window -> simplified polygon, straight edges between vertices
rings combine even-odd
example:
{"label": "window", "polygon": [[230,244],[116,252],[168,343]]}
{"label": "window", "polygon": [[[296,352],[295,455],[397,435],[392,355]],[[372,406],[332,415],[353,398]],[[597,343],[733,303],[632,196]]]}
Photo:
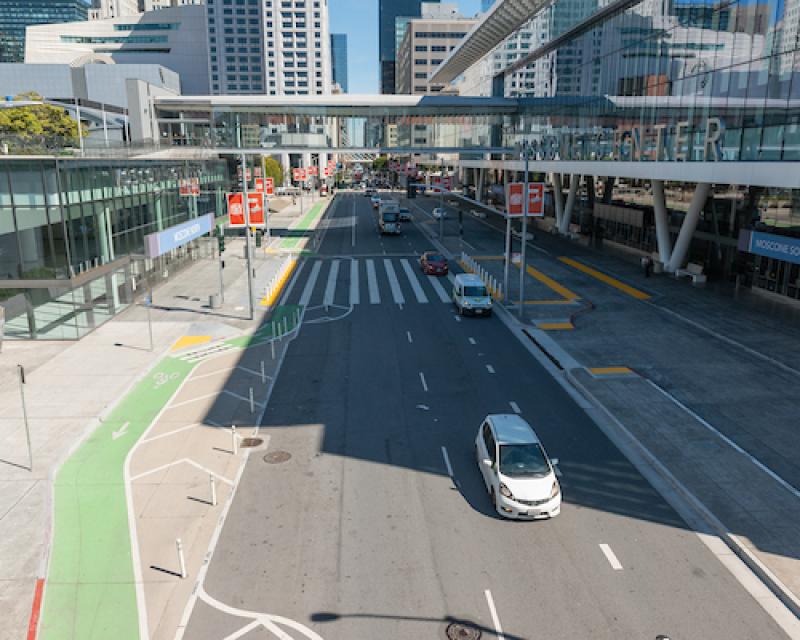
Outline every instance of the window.
{"label": "window", "polygon": [[491,431],[491,429],[488,423],[484,423],[483,430],[483,437],[485,446],[487,451],[489,455],[489,459],[494,463],[495,462],[496,454],[495,440]]}

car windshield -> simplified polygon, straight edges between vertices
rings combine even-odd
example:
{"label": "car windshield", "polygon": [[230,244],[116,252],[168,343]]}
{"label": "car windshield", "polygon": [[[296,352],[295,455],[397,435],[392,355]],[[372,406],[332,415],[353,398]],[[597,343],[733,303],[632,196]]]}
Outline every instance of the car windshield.
{"label": "car windshield", "polygon": [[430,262],[444,262],[446,261],[444,257],[440,254],[429,254],[426,259]]}
{"label": "car windshield", "polygon": [[487,297],[487,291],[485,287],[481,286],[464,286],[464,295],[468,297]]}
{"label": "car windshield", "polygon": [[398,214],[394,212],[386,212],[382,214],[382,215],[384,222],[393,222],[397,221],[397,216]]}
{"label": "car windshield", "polygon": [[499,472],[510,477],[519,476],[527,476],[544,477],[551,471],[541,447],[537,442],[528,444],[509,444],[500,446]]}

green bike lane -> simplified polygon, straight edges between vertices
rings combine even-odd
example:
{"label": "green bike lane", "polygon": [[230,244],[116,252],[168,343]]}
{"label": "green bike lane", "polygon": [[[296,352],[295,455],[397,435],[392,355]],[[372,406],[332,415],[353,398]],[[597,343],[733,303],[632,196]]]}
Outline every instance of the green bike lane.
{"label": "green bike lane", "polygon": [[[139,638],[139,621],[124,473],[125,464],[128,454],[200,363],[183,361],[179,356],[167,355],[162,358],[118,404],[103,423],[70,456],[56,474],[53,492],[53,518],[50,554],[37,637],[44,640],[95,639],[135,640]],[[225,340],[226,344],[242,351],[268,342],[282,331],[293,331],[299,316],[299,307],[284,306],[276,308],[270,321],[263,324],[255,333]]]}
{"label": "green bike lane", "polygon": [[[290,230],[294,232],[302,231],[303,232],[314,231],[319,221],[327,209],[329,201],[319,201],[311,207],[311,208]],[[301,242],[306,239],[304,235],[300,237],[288,238],[281,241],[279,245],[279,249],[296,249]]]}

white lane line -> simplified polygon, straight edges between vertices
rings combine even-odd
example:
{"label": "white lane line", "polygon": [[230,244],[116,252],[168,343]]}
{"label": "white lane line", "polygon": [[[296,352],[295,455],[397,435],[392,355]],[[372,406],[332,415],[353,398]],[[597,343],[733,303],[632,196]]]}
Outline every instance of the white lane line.
{"label": "white lane line", "polygon": [[223,640],[237,640],[247,634],[251,631],[263,625],[259,620],[255,620],[240,629],[232,634],[225,637]]}
{"label": "white lane line", "polygon": [[380,297],[378,288],[376,271],[374,261],[368,258],[366,262],[367,270],[367,277],[369,294],[370,304],[380,304]]}
{"label": "white lane line", "polygon": [[448,474],[451,478],[454,478],[454,474],[446,447],[442,445],[441,449],[444,461],[447,469]]}
{"label": "white lane line", "polygon": [[281,297],[281,300],[288,301],[293,289],[299,278],[306,263],[304,262],[300,262],[294,272],[294,275],[291,279],[287,287]]}
{"label": "white lane line", "polygon": [[411,334],[410,331],[407,331],[407,337],[408,341],[410,344],[413,343],[413,339]]}
{"label": "white lane line", "polygon": [[393,298],[396,304],[403,305],[405,301],[394,267],[390,259],[384,259],[384,266],[388,277]]}
{"label": "white lane line", "polygon": [[313,266],[310,274],[300,298],[299,304],[302,306],[307,306],[310,301],[314,287],[318,278],[321,267],[321,261],[316,261]]}
{"label": "white lane line", "polygon": [[522,413],[520,408],[516,402],[510,400],[509,404],[514,412],[517,414],[521,414]]}
{"label": "white lane line", "polygon": [[150,442],[175,435],[184,431],[193,429],[201,425],[195,423],[190,425],[183,427],[161,434],[147,438],[141,440],[142,443]]}
{"label": "white lane line", "polygon": [[350,305],[356,305],[360,304],[359,272],[358,260],[351,260],[350,281]]}
{"label": "white lane line", "polygon": [[418,280],[416,275],[407,259],[401,259],[401,264],[411,286],[418,303],[427,304],[429,301]]}
{"label": "white lane line", "polygon": [[599,546],[612,568],[616,571],[623,570],[623,567],[616,556],[613,551],[608,544],[600,543]]}
{"label": "white lane line", "polygon": [[423,372],[419,372],[419,376],[421,381],[422,386],[425,392],[428,392],[428,388],[426,380]]}
{"label": "white lane line", "polygon": [[352,224],[352,247],[355,247],[356,243],[356,233],[357,223],[356,206],[356,202],[354,198],[353,202],[352,213],[353,226]]}
{"label": "white lane line", "polygon": [[504,636],[501,624],[497,612],[492,595],[490,590],[485,590],[485,595],[492,619],[495,628],[497,640],[504,640]]}
{"label": "white lane line", "polygon": [[445,289],[441,284],[438,277],[432,275],[428,275],[428,279],[439,298],[443,303],[447,303],[451,301],[449,295]]}
{"label": "white lane line", "polygon": [[476,345],[476,340],[473,338],[471,336],[468,340],[471,345]]}
{"label": "white lane line", "polygon": [[493,374],[495,373],[495,370],[492,365],[488,365],[487,363],[486,368],[488,372],[488,373]]}
{"label": "white lane line", "polygon": [[462,320],[460,315],[455,315],[454,317],[457,322],[461,322]]}
{"label": "white lane line", "polygon": [[323,305],[327,307],[333,305],[335,296],[336,282],[338,275],[340,264],[340,260],[333,260],[329,273],[326,287],[323,300]]}

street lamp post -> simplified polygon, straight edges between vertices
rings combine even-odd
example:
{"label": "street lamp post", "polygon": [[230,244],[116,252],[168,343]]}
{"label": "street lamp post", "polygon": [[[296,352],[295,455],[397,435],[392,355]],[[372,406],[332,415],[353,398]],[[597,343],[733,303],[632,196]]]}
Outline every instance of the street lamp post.
{"label": "street lamp post", "polygon": [[25,429],[28,449],[29,465],[28,467],[29,471],[33,472],[32,459],[32,447],[27,412],[24,389],[26,382],[24,366],[17,364],[19,376],[21,400],[24,424]]}
{"label": "street lamp post", "polygon": [[521,153],[524,163],[523,205],[521,248],[520,279],[519,282],[519,316],[522,320],[524,316],[524,287],[526,266],[527,226],[527,219],[529,211],[529,165],[530,147],[527,140],[522,140]]}
{"label": "street lamp post", "polygon": [[444,217],[445,213],[444,206],[444,160],[443,157],[440,161],[440,204],[441,214],[439,219],[440,221],[439,237],[443,242],[444,238]]}

